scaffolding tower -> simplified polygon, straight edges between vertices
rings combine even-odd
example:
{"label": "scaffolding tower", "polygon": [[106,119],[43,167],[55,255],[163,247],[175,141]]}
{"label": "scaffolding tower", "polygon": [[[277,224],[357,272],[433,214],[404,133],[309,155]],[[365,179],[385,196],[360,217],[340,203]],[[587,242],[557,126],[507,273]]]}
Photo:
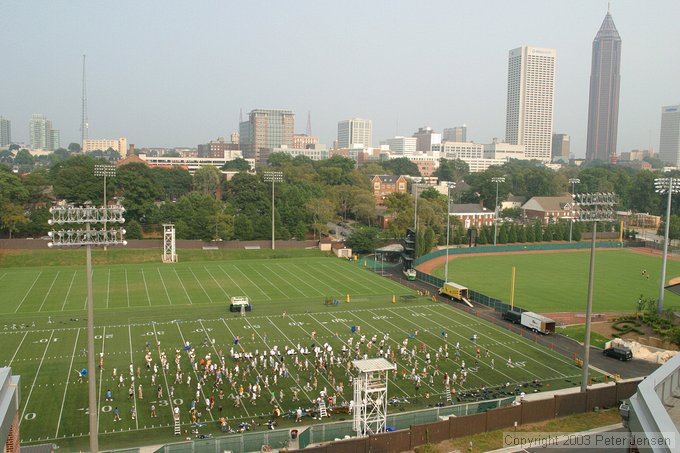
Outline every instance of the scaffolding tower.
{"label": "scaffolding tower", "polygon": [[176,247],[175,236],[175,231],[174,224],[163,224],[164,231],[163,242],[163,248],[162,263],[177,263]]}
{"label": "scaffolding tower", "polygon": [[387,393],[389,370],[395,370],[396,366],[387,360],[382,358],[359,360],[352,361],[354,366],[358,373],[354,380],[353,428],[359,436],[366,436],[386,431],[387,415]]}

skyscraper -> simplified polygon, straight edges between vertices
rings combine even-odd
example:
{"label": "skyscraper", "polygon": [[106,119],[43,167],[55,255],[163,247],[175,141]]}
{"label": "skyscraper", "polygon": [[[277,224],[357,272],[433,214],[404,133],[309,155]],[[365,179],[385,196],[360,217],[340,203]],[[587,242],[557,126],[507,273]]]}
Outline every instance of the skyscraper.
{"label": "skyscraper", "polygon": [[565,162],[568,163],[570,158],[570,136],[567,134],[553,134],[552,143],[552,160],[555,161]]}
{"label": "skyscraper", "polygon": [[337,148],[342,149],[351,148],[355,146],[372,147],[372,121],[358,118],[348,120],[340,121],[338,125]]}
{"label": "skyscraper", "polygon": [[60,147],[60,130],[52,128],[52,122],[43,115],[39,114],[33,114],[29,126],[29,133],[31,149],[54,150]]}
{"label": "skyscraper", "polygon": [[466,124],[461,126],[457,126],[452,128],[447,128],[443,129],[443,133],[442,138],[443,141],[462,142],[467,142],[467,128]]}
{"label": "skyscraper", "polygon": [[525,145],[527,159],[536,159],[545,162],[549,162],[551,158],[556,53],[554,49],[530,47],[526,46],[509,51],[507,108],[506,117],[506,141],[511,144],[520,145]]}
{"label": "skyscraper", "polygon": [[659,157],[662,162],[670,164],[674,166],[680,166],[680,105],[675,105],[662,107],[662,116],[660,134]]}
{"label": "skyscraper", "polygon": [[609,161],[610,157],[616,154],[619,100],[620,78],[621,38],[608,11],[592,44],[592,56],[590,86],[586,156],[587,160],[597,160]]}
{"label": "skyscraper", "polygon": [[11,121],[0,116],[0,147],[8,146],[11,142]]}
{"label": "skyscraper", "polygon": [[284,145],[289,147],[293,146],[294,122],[295,114],[289,110],[255,109],[250,112],[248,120],[240,123],[239,128],[239,137],[241,149],[245,158],[252,158],[258,161],[266,160],[266,158],[273,148],[278,148]]}

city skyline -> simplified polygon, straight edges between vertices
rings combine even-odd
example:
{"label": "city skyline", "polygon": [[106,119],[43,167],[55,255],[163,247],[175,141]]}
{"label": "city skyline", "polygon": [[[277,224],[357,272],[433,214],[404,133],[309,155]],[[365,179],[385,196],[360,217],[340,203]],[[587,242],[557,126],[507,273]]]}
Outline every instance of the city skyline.
{"label": "city skyline", "polygon": [[[60,4],[9,1],[2,8],[7,21],[8,62],[18,70],[8,71],[0,90],[0,115],[13,121],[12,140],[28,141],[27,119],[38,111],[60,126],[63,146],[80,139],[82,55],[87,53],[89,135],[93,137],[126,137],[138,147],[193,146],[238,130],[238,111],[265,108],[292,110],[298,117],[295,133],[304,132],[304,116],[311,110],[313,134],[330,147],[336,135],[338,120],[359,117],[372,120],[374,143],[397,135],[406,136],[427,125],[438,131],[467,123],[469,140],[487,144],[495,137],[504,138],[508,50],[522,45],[557,49],[553,132],[570,134],[572,151],[579,157],[585,157],[591,44],[607,10],[607,2],[571,1],[552,2],[530,1],[521,3],[495,1],[478,3],[436,2],[423,9],[408,2],[357,3],[365,14],[356,15],[351,1],[342,7],[302,1],[284,5],[253,2],[245,5],[213,4],[194,8],[179,2],[139,4],[125,1],[121,8],[78,1]],[[680,37],[672,19],[680,14],[679,3],[668,0],[643,9],[635,1],[614,1],[610,10],[626,40],[626,55],[622,63],[618,151],[659,146],[659,107],[680,101],[680,88],[672,79],[680,70],[679,59],[670,58]],[[108,17],[112,23],[125,23],[134,33],[106,34],[97,27],[96,17]],[[295,17],[296,27],[279,34],[279,20]],[[251,19],[257,17],[261,36],[245,39],[252,32]],[[315,63],[307,68],[300,63],[306,59]],[[31,33],[22,32],[28,22]]]}

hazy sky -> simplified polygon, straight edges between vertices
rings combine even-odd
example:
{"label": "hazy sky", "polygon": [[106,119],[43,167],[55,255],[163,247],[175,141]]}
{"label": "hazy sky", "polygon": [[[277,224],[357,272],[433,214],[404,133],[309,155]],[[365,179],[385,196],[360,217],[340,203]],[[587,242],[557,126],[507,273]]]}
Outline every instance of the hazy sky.
{"label": "hazy sky", "polygon": [[[238,129],[239,109],[270,108],[292,109],[296,114],[296,132],[305,133],[308,111],[312,111],[312,132],[330,147],[336,136],[338,120],[356,117],[373,119],[373,143],[395,135],[411,135],[421,125],[441,129],[467,123],[469,138],[481,143],[504,137],[508,49],[528,45],[558,49],[554,132],[572,134],[572,152],[584,157],[592,41],[608,8],[605,0],[398,1],[394,0],[292,1],[73,1],[1,0],[0,5],[0,31],[3,60],[0,82],[0,115],[11,120],[13,141],[27,141],[30,114],[44,113],[61,132],[62,147],[80,140],[82,54],[87,54],[87,93],[90,138],[126,138],[138,146],[195,146]],[[622,59],[618,151],[657,146],[662,105],[680,103],[680,0],[614,0],[610,9],[622,39]]]}

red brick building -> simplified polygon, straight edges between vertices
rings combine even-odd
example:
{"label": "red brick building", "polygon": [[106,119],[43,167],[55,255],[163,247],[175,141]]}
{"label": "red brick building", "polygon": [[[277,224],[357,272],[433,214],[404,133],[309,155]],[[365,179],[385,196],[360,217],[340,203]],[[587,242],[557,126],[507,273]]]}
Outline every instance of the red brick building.
{"label": "red brick building", "polygon": [[479,204],[473,203],[471,204],[452,204],[450,207],[450,215],[457,217],[465,229],[474,228],[479,229],[484,225],[493,226],[495,218],[495,213]]}
{"label": "red brick building", "polygon": [[407,179],[402,175],[398,176],[394,175],[375,175],[371,177],[372,190],[377,205],[382,205],[384,200],[389,194],[396,193],[407,193]]}

